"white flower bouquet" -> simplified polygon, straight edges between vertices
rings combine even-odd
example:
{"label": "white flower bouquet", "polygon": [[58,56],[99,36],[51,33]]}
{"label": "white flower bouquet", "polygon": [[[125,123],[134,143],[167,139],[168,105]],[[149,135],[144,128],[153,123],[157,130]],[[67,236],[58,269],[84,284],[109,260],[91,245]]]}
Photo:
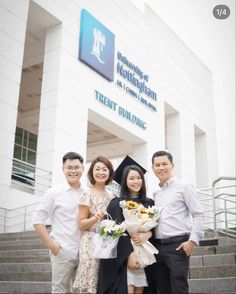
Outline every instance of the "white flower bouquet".
{"label": "white flower bouquet", "polygon": [[101,222],[100,227],[98,233],[95,233],[93,237],[93,252],[92,254],[94,258],[103,259],[117,258],[117,246],[119,238],[123,235],[126,228],[125,224],[123,223],[119,225],[113,220],[107,219],[102,221]]}
{"label": "white flower bouquet", "polygon": [[[120,201],[120,206],[123,210],[123,214],[125,219],[124,223],[128,232],[131,236],[138,232],[145,232],[149,231],[158,225],[158,221],[162,208],[158,208],[157,206],[154,206],[146,208],[141,204],[136,203],[135,201],[129,200]],[[141,265],[141,267],[145,267],[157,261],[156,260],[154,254],[158,254],[158,251],[148,240],[141,245],[135,245],[132,241],[133,249],[134,247],[134,252],[138,258]]]}

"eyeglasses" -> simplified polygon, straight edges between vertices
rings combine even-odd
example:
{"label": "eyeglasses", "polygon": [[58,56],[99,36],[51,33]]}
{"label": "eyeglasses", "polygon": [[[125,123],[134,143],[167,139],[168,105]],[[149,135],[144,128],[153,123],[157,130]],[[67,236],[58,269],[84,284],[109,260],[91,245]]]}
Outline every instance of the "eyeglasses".
{"label": "eyeglasses", "polygon": [[67,166],[64,168],[70,171],[77,171],[82,169],[82,167],[80,166]]}

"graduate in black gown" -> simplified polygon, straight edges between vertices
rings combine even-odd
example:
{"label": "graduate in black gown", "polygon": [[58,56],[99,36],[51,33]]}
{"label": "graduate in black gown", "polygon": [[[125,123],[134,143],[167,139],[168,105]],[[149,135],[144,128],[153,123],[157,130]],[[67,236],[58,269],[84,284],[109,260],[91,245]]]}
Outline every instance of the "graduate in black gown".
{"label": "graduate in black gown", "polygon": [[[100,263],[98,285],[98,294],[128,294],[127,277],[127,267],[132,270],[137,270],[141,267],[136,256],[132,254],[133,250],[129,234],[126,232],[127,236],[121,236],[117,246],[117,258],[111,259],[100,259]],[[108,206],[107,211],[113,219],[118,223],[122,223],[124,219],[122,208],[120,206],[120,201],[125,200],[132,200],[142,204],[146,207],[155,205],[152,199],[146,197],[146,190],[144,177],[143,175],[147,171],[131,158],[127,156],[116,170],[114,180],[120,184],[121,184],[120,196],[113,199]],[[127,175],[131,169],[137,170],[140,174],[143,182],[142,187],[136,198],[131,197],[128,192],[126,181]],[[148,234],[149,239],[153,233],[148,232],[143,234]]]}

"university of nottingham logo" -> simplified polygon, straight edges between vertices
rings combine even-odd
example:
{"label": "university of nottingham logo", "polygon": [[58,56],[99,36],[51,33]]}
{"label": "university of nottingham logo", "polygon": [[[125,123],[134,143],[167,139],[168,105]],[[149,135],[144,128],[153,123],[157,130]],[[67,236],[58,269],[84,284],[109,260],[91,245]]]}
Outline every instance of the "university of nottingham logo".
{"label": "university of nottingham logo", "polygon": [[113,33],[109,30],[95,18],[84,9],[81,12],[80,35],[79,60],[85,63],[103,76],[110,81],[114,81],[114,48],[115,38]]}
{"label": "university of nottingham logo", "polygon": [[102,32],[95,28],[94,28],[93,32],[94,40],[93,49],[91,53],[95,55],[100,63],[105,63],[105,61],[101,60],[100,55],[103,50],[103,46],[104,47],[106,43],[106,39]]}

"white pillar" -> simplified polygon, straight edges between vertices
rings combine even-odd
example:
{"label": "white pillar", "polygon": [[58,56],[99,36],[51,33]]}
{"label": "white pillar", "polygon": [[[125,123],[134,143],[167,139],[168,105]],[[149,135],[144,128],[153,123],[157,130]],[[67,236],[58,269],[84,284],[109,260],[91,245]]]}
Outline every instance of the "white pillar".
{"label": "white pillar", "polygon": [[181,170],[180,177],[182,180],[190,183],[196,186],[196,175],[195,170],[196,172],[195,161],[195,146],[194,127],[193,123],[189,116],[180,115],[180,132],[181,140],[180,144],[181,144],[180,152],[181,150],[180,161],[175,161],[176,165],[180,165]]}
{"label": "white pillar", "polygon": [[180,120],[179,113],[176,112],[169,115],[166,115],[165,120],[166,125],[165,126],[166,145],[166,149],[172,154],[174,161],[175,165],[174,172],[176,176],[180,177],[181,175],[181,146],[180,125]]}
{"label": "white pillar", "polygon": [[[45,49],[44,68],[42,89],[40,114],[38,140],[37,161],[37,166],[41,168],[52,172],[52,185],[60,183],[64,178],[61,170],[62,164],[62,156],[69,151],[75,151],[81,154],[85,160],[86,156],[87,122],[88,110],[82,100],[86,98],[81,95],[73,77],[73,72],[68,72],[63,69],[63,62],[71,57],[62,47],[63,34],[67,34],[60,25],[47,31]],[[76,58],[72,59],[76,62]]]}
{"label": "white pillar", "polygon": [[157,177],[154,174],[152,170],[152,157],[153,153],[165,149],[165,125],[164,120],[165,122],[164,116],[165,118],[164,104],[162,100],[158,101],[158,112],[152,113],[150,113],[150,118],[148,124],[147,130],[146,131],[148,132],[147,137],[146,155],[147,163],[147,173],[146,177],[147,191],[147,196],[150,198],[154,197],[153,196],[153,192],[157,190],[157,188],[159,181]]}
{"label": "white pillar", "polygon": [[207,153],[206,138],[206,134],[199,129],[200,128],[194,127],[195,133],[195,156],[196,176],[196,184],[197,188],[204,188],[208,187],[208,163],[207,165],[208,159]]}
{"label": "white pillar", "polygon": [[[18,1],[14,1],[14,5],[12,5],[12,1],[2,1],[0,7],[1,11],[0,50],[0,127],[0,136],[1,140],[0,149],[0,160],[1,164],[0,175],[0,194],[7,197],[6,192],[11,184],[12,160],[13,156],[16,125],[18,106],[20,84],[24,50],[25,37],[28,9],[28,3]],[[2,202],[0,201],[0,207]]]}

